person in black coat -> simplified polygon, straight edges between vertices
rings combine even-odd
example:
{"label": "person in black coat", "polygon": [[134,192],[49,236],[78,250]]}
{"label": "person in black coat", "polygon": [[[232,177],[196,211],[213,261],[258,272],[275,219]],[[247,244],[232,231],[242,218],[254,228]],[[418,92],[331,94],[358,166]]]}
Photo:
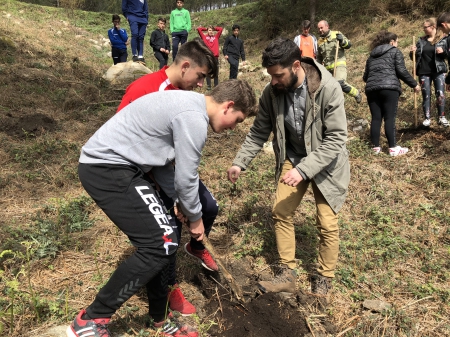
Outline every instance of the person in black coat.
{"label": "person in black coat", "polygon": [[424,116],[423,126],[429,127],[431,123],[431,83],[434,83],[437,110],[438,112],[438,124],[448,127],[450,125],[445,116],[445,77],[447,70],[446,62],[448,45],[447,36],[444,36],[442,32],[436,30],[436,19],[431,18],[424,20],[423,27],[425,35],[417,40],[417,44],[411,47],[410,58],[412,59],[413,53],[415,53],[416,59],[416,73],[419,77],[419,81],[422,89],[422,94],[423,102],[422,104]]}
{"label": "person in black coat", "polygon": [[159,69],[161,69],[167,65],[168,60],[168,56],[170,52],[170,43],[168,35],[164,31],[166,23],[166,19],[161,17],[158,20],[157,29],[152,32],[150,40],[150,45],[153,49],[154,55],[160,64]]}
{"label": "person in black coat", "polygon": [[232,27],[232,35],[227,37],[224,43],[223,49],[223,53],[225,58],[230,64],[230,70],[229,79],[236,79],[238,74],[239,62],[240,57],[245,65],[245,55],[243,41],[238,38],[240,31],[240,26],[235,23]]}
{"label": "person in black coat", "polygon": [[380,144],[380,132],[382,120],[385,122],[385,132],[389,145],[389,155],[396,156],[406,154],[409,148],[401,147],[396,145],[395,130],[395,122],[398,104],[398,100],[402,90],[399,78],[418,93],[421,89],[417,82],[410,74],[406,68],[403,55],[397,47],[398,43],[398,38],[396,34],[386,31],[382,31],[376,35],[374,40],[371,44],[371,51],[370,56],[367,60],[363,79],[366,83],[365,91],[367,96],[368,102],[372,117],[370,132],[371,141],[373,146],[372,150],[376,154],[380,153],[381,149]]}

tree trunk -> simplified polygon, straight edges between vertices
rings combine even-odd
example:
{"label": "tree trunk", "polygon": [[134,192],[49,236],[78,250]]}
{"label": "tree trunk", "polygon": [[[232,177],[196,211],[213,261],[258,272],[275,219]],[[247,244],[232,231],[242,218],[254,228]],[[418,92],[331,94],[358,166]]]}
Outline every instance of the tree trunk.
{"label": "tree trunk", "polygon": [[311,26],[314,27],[315,25],[316,6],[316,0],[310,0],[310,18]]}

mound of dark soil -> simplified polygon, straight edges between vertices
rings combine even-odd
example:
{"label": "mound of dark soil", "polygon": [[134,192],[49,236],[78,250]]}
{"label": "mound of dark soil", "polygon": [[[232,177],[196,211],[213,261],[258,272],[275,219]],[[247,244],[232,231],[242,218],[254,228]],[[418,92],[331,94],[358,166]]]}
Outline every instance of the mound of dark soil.
{"label": "mound of dark soil", "polygon": [[221,302],[213,300],[209,302],[207,311],[214,312],[219,309],[218,315],[220,324],[211,328],[208,332],[213,336],[226,336],[230,337],[243,336],[254,337],[293,336],[303,336],[309,332],[304,319],[299,311],[295,308],[283,301],[278,294],[268,293],[257,297],[245,305],[234,304],[228,301]]}
{"label": "mound of dark soil", "polygon": [[57,124],[56,121],[52,118],[43,114],[38,113],[29,115],[25,114],[21,116],[17,116],[10,113],[7,113],[4,118],[0,118],[0,130],[11,136],[18,138],[24,138],[28,136],[36,136],[40,134],[45,131],[53,131]]}
{"label": "mound of dark soil", "polygon": [[[229,270],[235,278],[237,284],[241,285],[247,303],[238,303],[222,276],[221,280],[219,273],[202,273],[198,274],[195,282],[202,291],[207,300],[203,307],[204,311],[218,323],[207,330],[210,336],[234,337],[238,336],[249,337],[281,337],[304,336],[311,332],[306,323],[305,310],[301,310],[305,306],[318,308],[321,312],[326,306],[317,297],[300,292],[295,294],[281,293],[271,293],[261,294],[257,287],[258,278],[252,272],[245,263],[240,263],[235,261],[232,266],[228,266]],[[335,329],[331,323],[325,321],[323,327],[328,333],[333,333]]]}

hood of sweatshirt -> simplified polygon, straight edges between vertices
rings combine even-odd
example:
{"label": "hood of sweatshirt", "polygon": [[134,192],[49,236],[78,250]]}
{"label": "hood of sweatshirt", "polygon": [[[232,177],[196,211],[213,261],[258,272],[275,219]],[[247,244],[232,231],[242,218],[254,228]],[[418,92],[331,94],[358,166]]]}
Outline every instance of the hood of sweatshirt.
{"label": "hood of sweatshirt", "polygon": [[370,56],[375,58],[379,57],[383,55],[391,49],[396,47],[393,46],[389,44],[382,44],[384,45],[380,45],[374,48],[370,54]]}

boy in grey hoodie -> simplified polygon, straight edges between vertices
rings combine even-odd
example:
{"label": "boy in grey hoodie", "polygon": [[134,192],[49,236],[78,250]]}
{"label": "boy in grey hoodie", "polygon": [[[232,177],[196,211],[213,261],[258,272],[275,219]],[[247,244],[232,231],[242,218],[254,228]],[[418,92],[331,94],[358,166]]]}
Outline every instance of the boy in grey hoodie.
{"label": "boy in grey hoodie", "polygon": [[[178,336],[181,332],[186,336],[197,337],[198,333],[192,328],[181,325],[166,312],[168,267],[178,247],[177,231],[169,223],[164,205],[146,173],[152,170],[155,179],[173,200],[177,200],[180,206],[180,216],[190,221],[190,235],[200,241],[204,235],[201,207],[198,194],[198,167],[207,136],[208,125],[217,133],[234,128],[248,116],[253,115],[255,111],[256,98],[250,85],[243,81],[235,80],[222,83],[206,96],[194,92],[180,91],[163,91],[142,96],[125,107],[102,126],[83,147],[79,162],[79,176],[83,186],[103,211],[127,236],[136,249],[135,253],[119,266],[88,308],[80,312],[66,332],[69,337],[79,337],[87,333],[104,337],[111,336],[106,326],[117,309],[143,286],[146,285],[149,302],[149,312],[155,327],[162,330],[165,336]],[[172,168],[176,160],[177,170]]]}

